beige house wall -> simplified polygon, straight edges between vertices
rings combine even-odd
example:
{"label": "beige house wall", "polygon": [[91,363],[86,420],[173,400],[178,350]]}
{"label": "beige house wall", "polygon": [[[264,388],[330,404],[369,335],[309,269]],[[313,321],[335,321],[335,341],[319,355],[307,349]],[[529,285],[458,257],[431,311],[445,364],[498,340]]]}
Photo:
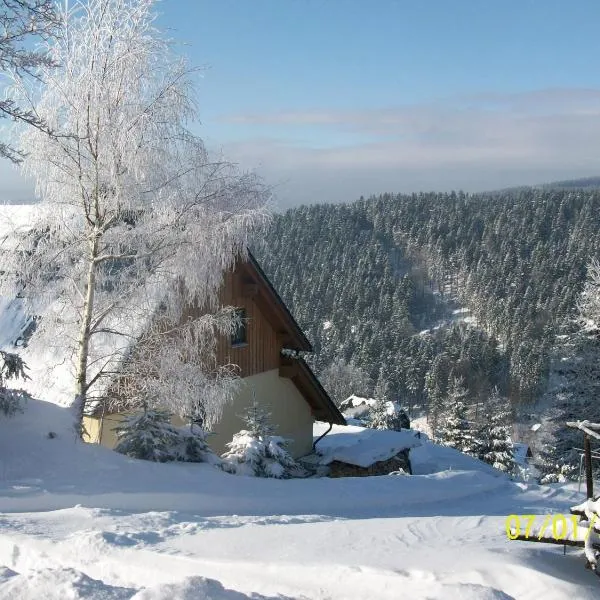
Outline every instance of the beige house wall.
{"label": "beige house wall", "polygon": [[[223,417],[213,428],[214,432],[209,439],[209,444],[218,455],[226,451],[226,443],[232,440],[233,435],[245,426],[240,417],[252,403],[254,398],[267,411],[271,413],[271,420],[276,430],[276,434],[290,439],[290,451],[295,458],[310,453],[312,446],[312,433],[313,417],[310,407],[305,399],[290,379],[279,377],[278,368],[242,379],[240,389],[231,404],[225,407]],[[117,442],[116,435],[112,429],[122,422],[127,414],[108,414],[102,418],[85,416],[84,423],[87,433],[85,440],[91,443],[99,443],[113,449]],[[174,419],[174,425],[183,425],[180,419]]]}
{"label": "beige house wall", "polygon": [[277,434],[290,439],[290,452],[295,457],[303,456],[311,451],[312,445],[312,437],[313,417],[310,407],[305,399],[290,379],[279,377],[278,368],[248,377],[243,379],[241,387],[232,404],[226,407],[222,419],[213,428],[215,433],[210,436],[210,445],[218,454],[227,450],[225,444],[231,440],[234,434],[244,428],[243,420],[238,416],[244,413],[245,409],[252,404],[254,397],[263,409],[271,413],[271,420]]}
{"label": "beige house wall", "polygon": [[113,429],[122,423],[131,412],[108,414],[102,417],[98,417],[84,416],[83,423],[85,430],[83,440],[89,443],[99,443],[109,448],[113,449],[117,444],[117,437]]}

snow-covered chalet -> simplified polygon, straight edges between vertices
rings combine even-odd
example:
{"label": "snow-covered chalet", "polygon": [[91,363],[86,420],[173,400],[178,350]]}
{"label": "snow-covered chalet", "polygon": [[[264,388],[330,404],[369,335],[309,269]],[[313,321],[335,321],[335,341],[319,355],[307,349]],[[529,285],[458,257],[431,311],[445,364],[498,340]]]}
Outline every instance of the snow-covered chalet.
{"label": "snow-covered chalet", "polygon": [[[312,448],[314,420],[345,426],[344,418],[307,364],[300,356],[299,352],[312,352],[312,346],[252,254],[248,252],[247,259],[237,263],[233,271],[226,273],[220,293],[220,303],[224,306],[233,306],[238,310],[243,324],[230,339],[219,339],[217,356],[220,364],[235,364],[239,366],[242,384],[233,402],[225,407],[222,418],[213,428],[209,444],[218,454],[226,450],[225,444],[244,426],[240,414],[255,400],[269,412],[278,435],[291,439],[290,451],[296,457],[308,454]],[[87,441],[113,447],[118,443],[113,429],[122,421],[125,415],[121,413],[107,413],[100,402],[93,412],[84,417]]]}

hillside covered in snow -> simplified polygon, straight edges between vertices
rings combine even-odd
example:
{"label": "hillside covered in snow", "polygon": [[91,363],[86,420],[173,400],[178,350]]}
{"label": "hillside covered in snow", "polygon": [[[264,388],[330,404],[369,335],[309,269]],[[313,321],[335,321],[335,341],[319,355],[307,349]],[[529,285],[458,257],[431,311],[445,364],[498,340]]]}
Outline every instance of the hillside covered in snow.
{"label": "hillside covered in snow", "polygon": [[82,444],[73,437],[71,410],[50,403],[30,400],[24,413],[0,422],[0,596],[1,600],[128,599],[188,599],[235,600],[244,598],[345,599],[508,599],[596,599],[598,579],[584,568],[579,551],[569,550],[564,557],[561,547],[507,541],[505,525],[507,515],[561,512],[582,498],[571,489],[518,484],[479,461],[424,440],[410,452],[414,474],[365,478],[276,480],[231,476],[205,464],[160,464],[130,459],[99,446]]}

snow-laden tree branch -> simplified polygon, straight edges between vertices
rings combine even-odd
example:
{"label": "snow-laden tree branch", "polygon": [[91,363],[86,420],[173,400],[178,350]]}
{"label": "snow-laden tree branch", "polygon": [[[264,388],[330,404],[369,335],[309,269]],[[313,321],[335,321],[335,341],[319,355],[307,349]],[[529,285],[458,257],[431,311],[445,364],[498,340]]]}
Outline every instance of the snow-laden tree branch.
{"label": "snow-laden tree branch", "polygon": [[[50,62],[59,68],[41,65],[38,71],[43,87],[32,92],[24,79],[21,83],[22,98],[36,98],[32,108],[56,135],[29,127],[19,138],[26,155],[22,170],[34,178],[41,203],[28,233],[21,236],[5,259],[0,281],[1,292],[23,295],[43,315],[37,335],[46,335],[47,343],[70,344],[74,368],[76,401],[81,416],[87,398],[98,397],[107,386],[104,375],[118,371],[116,364],[131,358],[132,339],[141,339],[155,354],[139,350],[147,365],[150,355],[156,357],[155,372],[166,369],[170,376],[156,375],[162,386],[190,368],[187,362],[190,345],[197,344],[206,323],[183,322],[186,308],[193,304],[208,312],[218,308],[217,296],[224,270],[231,268],[236,258],[244,254],[251,232],[267,218],[268,189],[253,173],[242,173],[226,159],[210,157],[202,141],[186,128],[196,116],[191,71],[154,26],[154,0],[89,0],[75,3],[69,12],[61,15],[61,33],[48,49]],[[182,376],[177,384],[188,387],[170,391],[183,394],[188,401],[211,377],[197,378],[207,363],[195,359],[194,375]],[[183,334],[176,359],[160,353],[152,338],[172,340],[160,333],[178,326]],[[150,325],[159,313],[161,328]]]}
{"label": "snow-laden tree branch", "polygon": [[215,314],[208,314],[196,319],[191,319],[174,326],[170,319],[156,318],[132,350],[131,355],[125,360],[108,404],[109,411],[118,411],[139,407],[150,408],[158,406],[191,421],[200,422],[205,429],[210,430],[221,417],[223,408],[232,398],[239,386],[238,366],[218,364],[216,353],[218,336],[230,336],[233,332],[236,318],[233,309],[227,307]]}
{"label": "snow-laden tree branch", "polygon": [[[0,93],[3,83],[3,76],[9,80],[15,77],[19,79],[38,77],[39,66],[52,67],[52,61],[46,53],[33,45],[33,38],[47,39],[56,34],[58,22],[54,2],[50,0],[0,0]],[[15,98],[7,96],[0,98],[0,119],[5,118],[43,129],[45,125],[33,106],[17,102]],[[0,142],[0,156],[17,163],[23,159],[23,151],[9,142]]]}

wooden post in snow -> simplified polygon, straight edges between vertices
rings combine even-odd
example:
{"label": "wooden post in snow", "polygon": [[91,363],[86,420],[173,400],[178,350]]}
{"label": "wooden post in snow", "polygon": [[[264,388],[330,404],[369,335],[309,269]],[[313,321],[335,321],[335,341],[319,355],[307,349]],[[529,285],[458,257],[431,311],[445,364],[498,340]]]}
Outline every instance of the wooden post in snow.
{"label": "wooden post in snow", "polygon": [[584,446],[585,462],[586,484],[587,498],[593,498],[594,495],[593,490],[593,485],[592,462],[590,436],[584,431]]}
{"label": "wooden post in snow", "polygon": [[584,434],[584,448],[587,496],[589,498],[593,498],[593,480],[592,467],[591,446],[590,437],[600,441],[600,424],[590,422],[586,420],[584,421],[566,422],[567,427],[581,430]]}

